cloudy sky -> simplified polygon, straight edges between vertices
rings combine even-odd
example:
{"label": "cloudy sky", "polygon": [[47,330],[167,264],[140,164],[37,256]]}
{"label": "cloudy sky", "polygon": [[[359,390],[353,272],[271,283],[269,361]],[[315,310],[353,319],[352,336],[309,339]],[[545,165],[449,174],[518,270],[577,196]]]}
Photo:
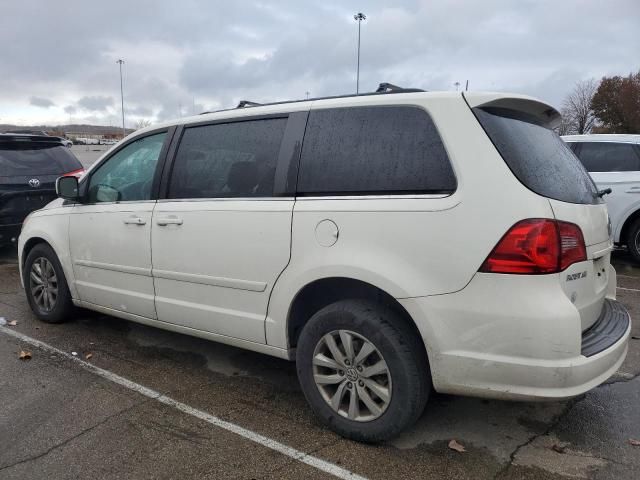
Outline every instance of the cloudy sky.
{"label": "cloudy sky", "polygon": [[120,121],[120,89],[117,58],[125,59],[123,71],[127,127],[142,119],[157,121],[235,105],[239,99],[270,101],[317,96],[349,93],[355,90],[357,24],[352,15],[361,10],[368,16],[362,27],[361,90],[372,90],[382,81],[431,90],[455,90],[455,83],[469,81],[471,90],[498,90],[532,94],[558,106],[576,81],[605,75],[626,74],[640,69],[640,0],[479,0],[313,1],[293,0],[275,1],[119,0],[99,1],[1,0],[0,35],[0,123],[30,124],[87,123],[116,126]]}

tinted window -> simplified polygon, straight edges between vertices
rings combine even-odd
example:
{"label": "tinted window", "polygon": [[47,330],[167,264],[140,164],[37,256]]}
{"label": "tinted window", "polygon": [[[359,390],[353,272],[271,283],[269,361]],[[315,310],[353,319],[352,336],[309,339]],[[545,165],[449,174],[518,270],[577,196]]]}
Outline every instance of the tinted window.
{"label": "tinted window", "polygon": [[59,175],[80,169],[82,166],[72,153],[70,153],[67,147],[56,145],[57,146],[45,145],[35,146],[31,144],[16,145],[16,141],[9,143],[0,143],[0,176],[47,175]]}
{"label": "tinted window", "polygon": [[600,202],[595,185],[586,171],[569,147],[556,133],[525,114],[511,110],[492,108],[478,109],[473,110],[484,129],[511,170],[521,183],[539,195],[558,200],[571,203],[592,204]]}
{"label": "tinted window", "polygon": [[258,120],[193,127],[185,129],[176,156],[169,188],[169,198],[261,197],[272,196],[277,159],[287,120],[283,118]]}
{"label": "tinted window", "polygon": [[142,138],[127,145],[112,156],[91,175],[88,191],[88,199],[90,203],[100,202],[131,201],[147,200],[151,198],[151,189],[156,167],[165,138],[166,132]]}
{"label": "tinted window", "polygon": [[586,169],[591,172],[640,171],[640,159],[636,153],[632,144],[601,142],[586,142],[580,144],[578,155]]}
{"label": "tinted window", "polygon": [[407,193],[449,193],[455,190],[456,180],[441,140],[431,119],[425,111],[415,107],[361,107],[311,111],[303,144],[298,190],[302,194],[326,194]]}

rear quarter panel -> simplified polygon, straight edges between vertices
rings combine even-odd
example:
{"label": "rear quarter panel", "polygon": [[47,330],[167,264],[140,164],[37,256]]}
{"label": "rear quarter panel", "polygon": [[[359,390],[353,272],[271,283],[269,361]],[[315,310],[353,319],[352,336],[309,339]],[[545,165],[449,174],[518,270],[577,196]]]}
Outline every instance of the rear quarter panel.
{"label": "rear quarter panel", "polygon": [[[533,217],[554,218],[548,201],[523,187],[510,171],[462,98],[449,95],[424,97],[404,95],[401,101],[390,96],[373,100],[364,97],[323,102],[322,108],[386,103],[390,105],[409,104],[425,108],[432,117],[438,129],[456,174],[458,185],[455,194],[445,197],[404,197],[298,198],[294,207],[291,261],[277,282],[271,296],[266,326],[268,344],[287,349],[286,324],[290,304],[300,290],[309,283],[322,278],[345,277],[358,279],[378,287],[396,298],[404,298],[445,294],[463,289],[473,277],[486,257],[505,232],[520,219]],[[321,246],[316,235],[316,226],[325,219],[333,221],[339,229],[338,239],[332,247]]]}

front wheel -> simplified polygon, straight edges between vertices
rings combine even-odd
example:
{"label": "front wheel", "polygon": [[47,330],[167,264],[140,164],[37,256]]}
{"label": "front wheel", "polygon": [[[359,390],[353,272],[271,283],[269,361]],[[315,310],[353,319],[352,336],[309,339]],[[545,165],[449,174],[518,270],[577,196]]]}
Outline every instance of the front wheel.
{"label": "front wheel", "polygon": [[26,295],[30,306],[34,314],[41,320],[48,323],[60,323],[67,319],[72,313],[74,308],[63,270],[55,252],[49,245],[42,243],[35,246],[29,253],[26,259],[23,272]]}
{"label": "front wheel", "polygon": [[316,415],[330,428],[345,437],[364,442],[378,442],[395,436],[422,414],[430,389],[429,368],[421,338],[405,324],[403,319],[390,309],[372,302],[361,300],[345,300],[330,305],[317,312],[306,324],[299,338],[297,349],[297,372],[304,394]]}

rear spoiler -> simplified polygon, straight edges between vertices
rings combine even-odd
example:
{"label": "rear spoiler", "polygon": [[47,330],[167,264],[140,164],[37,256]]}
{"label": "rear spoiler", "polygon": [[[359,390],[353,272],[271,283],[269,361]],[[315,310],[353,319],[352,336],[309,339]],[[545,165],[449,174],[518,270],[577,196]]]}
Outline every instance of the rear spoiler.
{"label": "rear spoiler", "polygon": [[495,93],[485,93],[463,92],[463,96],[470,108],[482,108],[487,107],[502,108],[526,113],[533,116],[548,128],[555,128],[560,124],[561,116],[559,112],[551,106],[541,101],[529,96],[515,94]]}

